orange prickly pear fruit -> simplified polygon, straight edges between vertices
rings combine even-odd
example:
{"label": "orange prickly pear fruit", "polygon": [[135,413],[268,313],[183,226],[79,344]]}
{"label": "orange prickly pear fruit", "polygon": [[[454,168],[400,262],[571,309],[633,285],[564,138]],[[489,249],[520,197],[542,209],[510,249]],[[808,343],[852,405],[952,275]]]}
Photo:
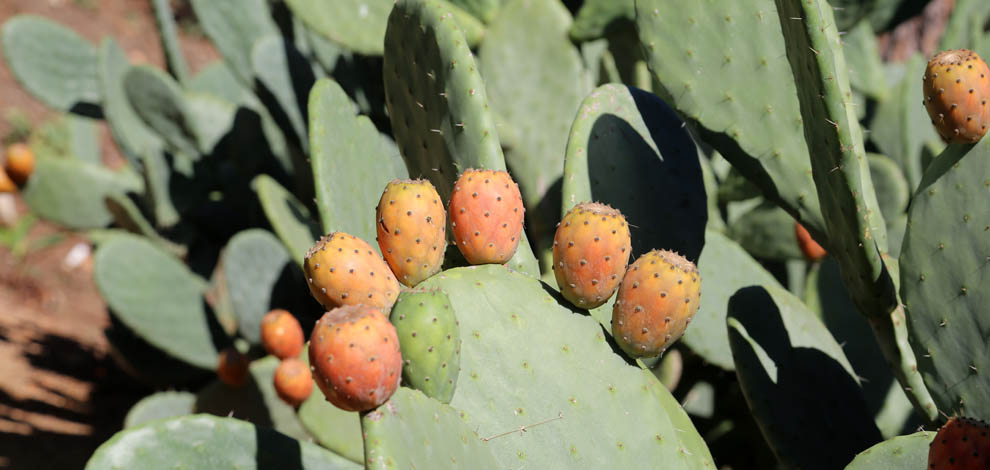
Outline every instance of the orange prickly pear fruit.
{"label": "orange prickly pear fruit", "polygon": [[613,336],[621,348],[632,357],[652,357],[660,355],[674,342],[682,336],[700,304],[700,276],[694,264],[679,254],[666,250],[654,250],[643,255],[630,265],[621,282],[613,308],[612,323]]}
{"label": "orange prickly pear fruit", "polygon": [[11,145],[7,148],[4,168],[9,176],[17,185],[22,186],[27,182],[35,167],[35,158],[32,150],[26,143],[16,143]]}
{"label": "orange prickly pear fruit", "polygon": [[631,239],[628,225],[622,214],[618,210],[596,202],[578,204],[565,215],[556,230],[553,246],[553,271],[562,295],[575,306],[590,309],[602,305],[614,294],[624,274],[631,252]]}
{"label": "orange prickly pear fruit", "polygon": [[365,304],[388,311],[397,299],[400,286],[389,267],[366,241],[343,232],[335,232],[321,238],[307,253],[304,263],[304,268],[310,291],[315,299],[328,310],[342,305]]}
{"label": "orange prickly pear fruit", "polygon": [[0,166],[0,193],[12,193],[17,191],[17,186],[4,169]]}
{"label": "orange prickly pear fruit", "polygon": [[795,225],[795,234],[801,251],[807,260],[812,261],[818,261],[825,257],[827,253],[825,249],[813,239],[808,231],[801,224],[796,222]]}
{"label": "orange prickly pear fruit", "polygon": [[379,308],[363,305],[346,305],[326,313],[316,324],[310,338],[309,357],[314,380],[329,402],[345,411],[365,411],[381,405],[393,394],[399,385],[402,367],[402,359],[396,330]]}
{"label": "orange prickly pear fruit", "polygon": [[248,358],[233,347],[227,347],[219,353],[217,372],[219,379],[224,383],[233,387],[239,387],[244,385],[249,371],[249,362]]}
{"label": "orange prickly pear fruit", "polygon": [[955,417],[950,419],[939,430],[930,445],[927,468],[933,470],[970,470],[985,469],[990,463],[990,426],[983,421],[962,417]]}
{"label": "orange prickly pear fruit", "polygon": [[924,105],[933,123],[941,137],[947,142],[974,143],[981,139],[986,132],[990,121],[990,69],[980,56],[971,50],[959,49],[940,52],[929,61],[923,78]]}
{"label": "orange prickly pear fruit", "polygon": [[462,173],[455,183],[449,204],[449,210],[453,236],[458,248],[470,264],[505,264],[514,255],[522,235],[524,211],[521,195],[518,186],[506,171],[468,169]]}
{"label": "orange prickly pear fruit", "polygon": [[261,341],[264,348],[268,353],[283,360],[298,356],[302,349],[305,341],[303,330],[297,319],[289,312],[283,309],[275,309],[268,312],[263,318],[261,324]]}
{"label": "orange prickly pear fruit", "polygon": [[411,287],[440,271],[443,262],[446,245],[446,213],[439,195],[433,185],[427,180],[395,180],[389,183],[382,195],[376,210],[377,222],[377,240],[384,258],[400,283]]}
{"label": "orange prickly pear fruit", "polygon": [[286,403],[293,407],[297,407],[308,398],[311,393],[313,385],[312,375],[307,365],[296,357],[292,357],[281,361],[274,374],[273,383],[277,395]]}

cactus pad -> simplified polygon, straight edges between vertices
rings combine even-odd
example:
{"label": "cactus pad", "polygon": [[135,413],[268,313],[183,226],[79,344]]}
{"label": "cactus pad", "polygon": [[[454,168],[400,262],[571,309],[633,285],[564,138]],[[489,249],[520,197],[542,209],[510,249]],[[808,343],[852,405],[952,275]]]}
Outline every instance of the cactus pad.
{"label": "cactus pad", "polygon": [[273,19],[266,0],[193,0],[191,3],[199,23],[206,34],[222,55],[225,61],[244,85],[253,86],[252,62],[251,57],[252,49],[257,40],[268,34],[278,34],[278,28]]}
{"label": "cactus pad", "polygon": [[875,445],[858,454],[844,470],[899,470],[911,468],[921,469],[926,468],[930,444],[935,436],[935,432],[921,431],[913,434],[898,436]]}
{"label": "cactus pad", "polygon": [[262,318],[272,307],[273,294],[285,268],[292,263],[289,254],[281,242],[269,232],[261,229],[249,229],[235,234],[228,242],[221,254],[224,275],[233,310],[237,317],[238,330],[241,336],[253,344],[260,344],[261,340],[260,333]]}
{"label": "cactus pad", "polygon": [[269,176],[263,174],[257,176],[252,183],[265,214],[276,235],[280,238],[294,260],[298,265],[302,266],[306,253],[319,237],[319,228],[310,215],[309,209],[298,200],[275,180]]}
{"label": "cactus pad", "polygon": [[461,338],[458,322],[450,304],[449,297],[443,291],[432,290],[428,291],[408,291],[401,293],[390,314],[389,321],[395,325],[400,344],[401,354],[404,362],[402,372],[405,385],[414,388],[443,403],[449,403],[455,391],[460,369],[460,358]]}
{"label": "cactus pad", "polygon": [[155,393],[143,398],[131,407],[124,420],[123,428],[134,428],[154,420],[188,415],[194,413],[196,395],[190,392],[178,391],[166,391]]}

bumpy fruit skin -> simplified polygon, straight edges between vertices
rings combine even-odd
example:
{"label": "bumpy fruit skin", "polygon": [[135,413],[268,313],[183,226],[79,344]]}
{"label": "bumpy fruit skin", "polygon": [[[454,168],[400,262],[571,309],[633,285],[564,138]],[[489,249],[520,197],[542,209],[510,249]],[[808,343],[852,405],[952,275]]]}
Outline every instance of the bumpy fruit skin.
{"label": "bumpy fruit skin", "polygon": [[825,249],[813,239],[808,231],[799,223],[795,223],[795,234],[800,249],[806,259],[813,262],[818,261],[825,257],[827,253]]}
{"label": "bumpy fruit skin", "polygon": [[404,362],[403,367],[404,383],[443,403],[449,403],[453,396],[458,378],[461,341],[458,322],[447,295],[441,290],[417,291],[406,291],[401,294],[390,315],[390,320],[396,329]]}
{"label": "bumpy fruit skin", "polygon": [[280,399],[291,406],[297,407],[308,398],[312,391],[313,382],[311,373],[307,365],[296,357],[292,357],[281,361],[274,374],[273,383],[276,392]]}
{"label": "bumpy fruit skin", "polygon": [[308,252],[304,262],[304,268],[310,291],[315,299],[328,310],[344,305],[365,304],[388,311],[396,300],[401,287],[388,266],[367,242],[352,235],[342,232],[335,232],[321,238]]}
{"label": "bumpy fruit skin", "polygon": [[406,286],[412,287],[441,270],[446,246],[446,213],[442,202],[434,186],[428,180],[395,180],[387,184],[376,209],[377,225],[377,240],[384,258],[399,281]]}
{"label": "bumpy fruit skin", "polygon": [[522,235],[524,211],[521,195],[518,186],[507,172],[503,171],[468,169],[461,174],[454,187],[449,204],[449,210],[453,236],[458,248],[468,262],[475,265],[482,264],[503,264],[509,261],[515,253]]}
{"label": "bumpy fruit skin", "polygon": [[985,62],[975,52],[964,49],[942,51],[929,61],[923,79],[923,102],[933,124],[942,138],[948,142],[963,143],[974,143],[981,139],[990,123],[990,70]]}
{"label": "bumpy fruit skin", "polygon": [[990,467],[990,426],[979,420],[962,417],[950,418],[947,423],[940,428],[930,445],[927,469],[936,470],[968,470],[985,469]]}
{"label": "bumpy fruit skin", "polygon": [[6,171],[2,168],[0,168],[0,193],[11,193],[16,192],[18,188],[15,183],[8,175]]}
{"label": "bumpy fruit skin", "polygon": [[261,324],[261,341],[264,348],[268,353],[283,360],[298,356],[304,345],[305,340],[303,330],[297,319],[289,312],[283,309],[275,309],[268,312],[263,318]]}
{"label": "bumpy fruit skin", "polygon": [[653,357],[661,354],[674,342],[681,337],[700,305],[700,276],[695,265],[679,254],[666,250],[654,250],[643,255],[630,265],[623,278],[613,307],[612,324],[613,335],[619,346],[631,357]]}
{"label": "bumpy fruit skin", "polygon": [[249,371],[249,362],[248,358],[233,347],[229,347],[222,350],[219,355],[218,361],[217,374],[220,380],[227,385],[234,387],[239,387],[244,385]]}
{"label": "bumpy fruit skin", "polygon": [[631,252],[631,241],[628,224],[620,212],[606,205],[592,202],[578,204],[567,213],[557,227],[552,250],[554,274],[562,295],[577,307],[589,309],[602,305],[614,294],[625,272]]}
{"label": "bumpy fruit skin", "polygon": [[316,324],[310,339],[309,356],[314,381],[330,403],[345,411],[363,411],[375,408],[385,402],[398,388],[402,371],[402,358],[395,328],[378,308],[362,305],[347,305],[327,312]]}

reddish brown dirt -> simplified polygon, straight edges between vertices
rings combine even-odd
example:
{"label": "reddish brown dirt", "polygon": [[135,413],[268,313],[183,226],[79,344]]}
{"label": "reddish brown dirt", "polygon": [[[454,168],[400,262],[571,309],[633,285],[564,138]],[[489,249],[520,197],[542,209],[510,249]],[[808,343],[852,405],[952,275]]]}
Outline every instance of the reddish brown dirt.
{"label": "reddish brown dirt", "polygon": [[[27,245],[39,247],[22,255],[13,253],[10,247],[0,244],[0,419],[0,469],[82,468],[94,449],[121,428],[124,415],[136,400],[150,392],[125,375],[110,359],[103,331],[109,321],[107,311],[92,278],[91,257],[78,268],[65,268],[65,256],[75,245],[86,241],[80,236],[42,222],[33,225]],[[148,0],[1,0],[0,5],[0,24],[15,15],[28,13],[45,16],[74,29],[95,45],[105,34],[114,36],[133,61],[163,66],[164,60]],[[24,112],[35,126],[51,115],[51,111],[20,88],[4,61],[0,59],[0,137],[12,130],[4,116],[12,109]],[[196,71],[219,56],[204,37],[182,34],[180,40],[191,70]],[[122,161],[105,125],[101,126],[105,162],[114,166]],[[44,242],[55,236],[61,240],[45,248]],[[18,213],[23,216],[27,209],[18,200]],[[187,15],[188,10],[176,10]]]}

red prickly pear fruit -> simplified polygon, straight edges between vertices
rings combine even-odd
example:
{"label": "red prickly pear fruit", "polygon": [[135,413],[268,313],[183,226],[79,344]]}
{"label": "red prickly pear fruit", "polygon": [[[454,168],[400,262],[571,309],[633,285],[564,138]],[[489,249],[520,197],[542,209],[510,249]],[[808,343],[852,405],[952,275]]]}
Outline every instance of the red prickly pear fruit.
{"label": "red prickly pear fruit", "polygon": [[394,393],[400,382],[402,366],[402,359],[396,329],[378,308],[364,305],[347,305],[327,312],[316,324],[310,338],[309,357],[314,380],[329,402],[345,411],[365,411],[381,405]]}
{"label": "red prickly pear fruit", "polygon": [[949,469],[958,470],[967,470],[986,469],[990,462],[990,426],[979,420],[962,417],[954,417],[941,427],[930,445],[928,459],[928,469],[935,470]]}
{"label": "red prickly pear fruit", "polygon": [[244,386],[249,370],[249,362],[248,358],[233,347],[229,347],[222,350],[219,355],[218,360],[217,374],[221,382],[229,386],[236,387]]}
{"label": "red prickly pear fruit", "polygon": [[801,224],[796,222],[795,225],[795,234],[800,249],[807,260],[813,262],[818,261],[825,257],[827,253],[825,249],[813,239],[808,231]]}
{"label": "red prickly pear fruit", "polygon": [[452,231],[456,245],[467,261],[473,265],[484,264],[504,264],[512,258],[522,237],[524,209],[520,192],[518,186],[506,171],[468,169],[462,173],[455,183],[449,204]]}
{"label": "red prickly pear fruit", "polygon": [[627,266],[631,251],[631,239],[628,225],[620,211],[603,204],[592,202],[578,204],[567,213],[557,227],[553,244],[553,271],[562,295],[577,307],[591,309],[606,303],[618,287]]}
{"label": "red prickly pear fruit", "polygon": [[281,400],[293,407],[297,407],[309,397],[312,391],[313,383],[311,372],[307,365],[295,356],[281,361],[274,374],[273,383],[276,393]]}
{"label": "red prickly pear fruit", "polygon": [[985,62],[975,52],[965,49],[942,51],[929,61],[923,79],[923,103],[937,131],[945,141],[956,143],[974,143],[980,140],[986,132],[990,121],[990,70]]}
{"label": "red prickly pear fruit", "polygon": [[22,186],[27,182],[35,167],[35,159],[34,154],[30,147],[24,143],[16,143],[11,145],[7,148],[4,168],[7,174],[17,185]]}
{"label": "red prickly pear fruit", "polygon": [[446,213],[439,195],[433,185],[428,180],[394,180],[386,186],[376,210],[377,226],[377,241],[384,257],[398,281],[407,286],[412,287],[441,270],[446,246]]}
{"label": "red prickly pear fruit", "polygon": [[328,310],[345,305],[363,304],[373,306],[388,312],[397,299],[400,286],[387,264],[374,250],[371,245],[359,238],[343,232],[335,232],[321,238],[307,253],[304,263],[304,269],[310,291],[315,299]]}
{"label": "red prickly pear fruit", "polygon": [[275,309],[268,312],[261,321],[261,341],[264,348],[268,353],[282,360],[298,356],[302,349],[305,341],[303,330],[297,319],[289,312],[283,309]]}
{"label": "red prickly pear fruit", "polygon": [[682,336],[700,304],[700,276],[694,264],[679,254],[666,250],[653,250],[639,258],[629,266],[620,284],[616,300],[613,307],[612,324],[613,335],[619,346],[632,357],[653,357],[661,354],[674,342]]}

